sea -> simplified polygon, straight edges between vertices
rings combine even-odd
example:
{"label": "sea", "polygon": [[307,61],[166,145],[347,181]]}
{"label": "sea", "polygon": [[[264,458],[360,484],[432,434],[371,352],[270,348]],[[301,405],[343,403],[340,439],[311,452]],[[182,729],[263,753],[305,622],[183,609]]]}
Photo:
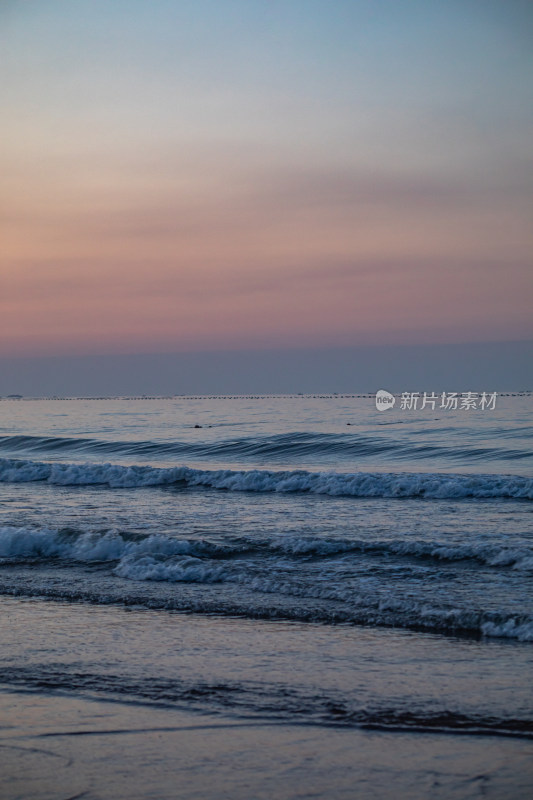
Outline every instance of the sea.
{"label": "sea", "polygon": [[[68,399],[4,399],[0,401],[0,688],[22,716],[2,723],[0,747],[26,747],[32,735],[32,717],[23,711],[29,698],[62,706],[75,698],[99,708],[135,710],[138,721],[159,713],[158,731],[170,730],[179,715],[223,729],[236,747],[225,757],[226,777],[191,778],[189,761],[180,767],[188,777],[179,792],[137,779],[135,792],[117,779],[117,763],[107,764],[109,793],[95,787],[103,761],[90,772],[86,749],[84,797],[330,797],[524,797],[533,786],[533,395],[503,393],[488,407],[441,408],[439,403],[377,410],[374,395],[326,395]],[[69,796],[61,771],[33,763],[22,769],[34,789],[20,788],[21,774],[14,767],[4,797]],[[269,751],[269,766],[243,757],[246,725],[270,732],[269,746],[255,747],[254,758]],[[161,745],[159,779],[180,762]],[[284,740],[293,730],[317,743],[299,747]],[[45,776],[58,782],[51,794],[40,794]],[[426,761],[413,766],[425,747]]]}

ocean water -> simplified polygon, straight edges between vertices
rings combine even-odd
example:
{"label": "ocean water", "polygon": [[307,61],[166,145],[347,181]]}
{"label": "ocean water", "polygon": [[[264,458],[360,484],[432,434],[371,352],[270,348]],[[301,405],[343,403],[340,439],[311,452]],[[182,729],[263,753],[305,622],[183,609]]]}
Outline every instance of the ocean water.
{"label": "ocean water", "polygon": [[[54,693],[245,720],[380,732],[391,736],[456,736],[463,754],[488,736],[519,746],[533,738],[533,451],[532,396],[499,396],[494,410],[376,410],[373,397],[274,397],[0,401],[0,588],[3,610],[0,682],[6,691]],[[508,796],[526,781],[524,767],[507,777],[499,796]],[[482,796],[491,775],[465,792],[448,784],[445,796]]]}

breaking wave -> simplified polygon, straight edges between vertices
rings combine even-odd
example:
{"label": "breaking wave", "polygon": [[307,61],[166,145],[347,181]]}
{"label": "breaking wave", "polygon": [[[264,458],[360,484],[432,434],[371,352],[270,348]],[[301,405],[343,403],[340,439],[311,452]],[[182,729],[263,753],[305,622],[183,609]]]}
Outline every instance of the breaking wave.
{"label": "breaking wave", "polygon": [[[0,533],[1,593],[104,604],[116,603],[146,607],[259,618],[396,627],[446,634],[507,638],[525,642],[533,641],[533,618],[526,613],[449,605],[425,594],[391,587],[385,592],[378,592],[363,582],[343,580],[347,553],[368,559],[384,556],[395,560],[421,558],[481,561],[488,569],[533,569],[533,551],[527,548],[460,546],[447,548],[439,543],[386,541],[372,542],[285,537],[257,540],[243,536],[220,543],[207,540],[177,539],[162,535],[127,535],[118,531],[82,532],[2,527]],[[46,573],[35,568],[51,566],[54,560],[69,569],[67,578],[49,581]],[[338,562],[330,563],[332,555],[340,556]],[[312,555],[312,572],[306,571]],[[85,565],[81,573],[76,564]],[[20,566],[11,573],[7,568]]]}
{"label": "breaking wave", "polygon": [[533,478],[508,475],[470,475],[435,473],[364,473],[311,472],[304,470],[273,471],[269,470],[202,470],[184,466],[163,468],[141,465],[130,466],[92,463],[56,463],[11,459],[0,459],[0,482],[12,483],[40,481],[63,486],[80,486],[99,485],[114,488],[129,488],[159,486],[196,487],[250,492],[307,493],[319,495],[362,497],[459,499],[464,498],[510,498],[526,500],[533,500]]}
{"label": "breaking wave", "polygon": [[370,557],[389,556],[439,561],[473,561],[497,569],[507,568],[522,571],[533,571],[533,547],[480,544],[463,545],[417,540],[393,540],[369,541],[338,538],[282,535],[266,539],[255,537],[228,537],[223,543],[202,539],[184,539],[158,534],[134,536],[115,530],[85,532],[81,531],[30,528],[6,526],[0,528],[0,560],[61,559],[81,562],[118,561],[127,558],[171,558],[177,556],[223,560],[230,560],[238,556],[266,557],[278,554],[295,558],[319,557],[326,558],[351,554],[360,554]]}
{"label": "breaking wave", "polygon": [[[325,590],[309,593],[289,584],[266,580],[253,582],[244,578],[235,582],[233,595],[215,596],[204,592],[204,588],[213,585],[209,575],[200,586],[201,592],[162,593],[143,591],[138,582],[130,591],[119,583],[102,587],[75,580],[63,585],[34,579],[28,583],[1,580],[0,591],[4,595],[18,597],[35,597],[53,600],[181,612],[266,620],[288,620],[303,623],[345,624],[365,626],[397,628],[435,634],[480,638],[500,638],[533,643],[533,619],[530,615],[505,612],[459,609],[446,609],[420,602],[396,600],[392,601],[378,600],[370,594],[353,594],[343,602]],[[201,582],[201,575],[195,567],[195,576],[191,571],[183,580],[188,584]],[[270,604],[264,601],[269,593],[275,598]],[[137,570],[136,581],[142,580]],[[147,573],[146,580],[154,579]]]}

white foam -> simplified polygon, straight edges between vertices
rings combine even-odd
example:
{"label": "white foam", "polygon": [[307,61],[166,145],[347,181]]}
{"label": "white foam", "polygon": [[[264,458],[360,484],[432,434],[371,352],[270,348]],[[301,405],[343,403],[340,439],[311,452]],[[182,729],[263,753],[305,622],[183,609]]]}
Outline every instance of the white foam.
{"label": "white foam", "polygon": [[[209,557],[214,554],[227,555],[238,554],[249,549],[263,549],[295,556],[301,555],[332,556],[356,552],[420,557],[451,561],[474,559],[490,567],[533,571],[533,552],[532,548],[483,545],[478,544],[448,546],[432,542],[391,540],[387,541],[339,540],[317,537],[300,537],[296,536],[278,537],[266,542],[241,540],[223,545],[208,542],[174,538],[162,535],[152,535],[136,540],[131,540],[116,530],[84,532],[74,536],[54,529],[33,529],[10,527],[0,527],[0,557],[7,559],[38,558],[46,559],[51,558],[69,559],[82,562],[101,561],[118,561],[126,557],[139,559],[143,556],[160,559],[181,556]],[[158,572],[164,576],[164,569]]]}
{"label": "white foam", "polygon": [[402,555],[450,561],[473,559],[489,566],[504,567],[527,571],[533,569],[533,549],[529,548],[474,544],[470,545],[446,545],[424,541],[406,541],[392,540],[374,541],[325,539],[318,537],[306,537],[290,536],[272,540],[268,545],[271,550],[294,555],[333,555],[353,552]]}
{"label": "white foam", "polygon": [[58,556],[64,551],[56,531],[46,529],[34,530],[24,528],[2,527],[0,531],[0,558],[33,558],[38,557],[49,558]]}
{"label": "white foam", "polygon": [[[205,543],[154,535],[138,540],[128,539],[118,531],[67,533],[52,529],[31,529],[20,527],[0,527],[0,558],[5,559],[59,559],[80,562],[111,562],[109,574],[129,581],[210,584],[222,582],[235,585],[242,596],[243,613],[247,613],[247,595],[259,593],[276,597],[272,604],[262,598],[260,602],[263,612],[276,614],[276,607],[282,597],[303,599],[306,603],[305,615],[316,619],[332,613],[342,619],[362,624],[388,625],[437,631],[471,632],[488,637],[508,638],[526,642],[533,641],[533,618],[520,615],[434,605],[409,593],[378,593],[371,580],[360,580],[357,587],[333,579],[329,568],[316,573],[313,582],[299,581],[297,572],[288,578],[284,562],[270,564],[268,574],[258,572],[256,561],[246,559],[212,560],[209,556],[218,546]],[[369,545],[387,552],[403,550],[427,553],[429,545],[420,542],[406,543],[402,549],[399,542],[381,542]],[[509,550],[506,558],[495,550],[492,557],[510,567],[516,566],[526,560],[522,550]],[[312,538],[293,540],[292,553],[309,552]],[[476,548],[466,547],[447,552],[446,557],[463,557],[466,551],[476,552]],[[68,590],[68,580],[64,586],[54,588],[62,597]],[[329,539],[329,545],[348,547],[348,542],[336,543]],[[256,602],[251,602],[252,613],[256,613]],[[335,601],[335,607],[323,605]],[[288,599],[290,609],[296,604]],[[233,552],[230,544],[226,552]]]}
{"label": "white foam", "polygon": [[427,473],[343,473],[327,472],[248,470],[200,470],[184,466],[169,468],[88,463],[84,464],[70,464],[0,459],[0,482],[26,482],[41,481],[57,485],[102,485],[114,488],[132,488],[178,484],[235,491],[293,493],[306,492],[319,495],[365,497],[422,497],[440,499],[480,498],[500,498],[533,499],[533,478],[507,475],[470,475]]}
{"label": "white foam", "polygon": [[533,620],[530,619],[525,621],[512,618],[500,623],[490,621],[484,622],[481,626],[482,633],[488,637],[504,638],[515,639],[526,642],[533,641]]}
{"label": "white foam", "polygon": [[187,540],[176,540],[163,536],[153,535],[139,541],[129,541],[116,531],[82,533],[75,538],[54,529],[33,529],[6,527],[0,527],[0,557],[8,559],[33,558],[52,558],[69,559],[82,562],[101,561],[114,561],[130,555],[142,555],[146,553],[153,555],[170,556],[190,553],[194,551],[194,544]]}
{"label": "white foam", "polygon": [[510,567],[521,570],[527,570],[533,568],[533,550],[529,548],[521,548],[480,544],[466,545],[444,545],[427,542],[391,542],[388,546],[391,552],[400,555],[411,555],[449,561],[458,561],[468,559],[474,559],[488,566],[499,567]]}

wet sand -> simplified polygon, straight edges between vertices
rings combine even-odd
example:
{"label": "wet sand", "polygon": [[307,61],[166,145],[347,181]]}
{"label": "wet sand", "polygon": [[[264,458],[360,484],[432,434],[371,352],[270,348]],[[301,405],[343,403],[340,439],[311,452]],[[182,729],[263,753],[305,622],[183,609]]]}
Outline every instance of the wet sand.
{"label": "wet sand", "polygon": [[424,800],[430,798],[525,798],[533,785],[533,742],[525,740],[486,736],[377,732],[353,729],[244,720],[229,716],[187,712],[168,708],[101,700],[88,696],[6,690],[0,693],[0,797],[4,800],[137,800],[194,800],[283,800],[307,798],[364,798]]}

